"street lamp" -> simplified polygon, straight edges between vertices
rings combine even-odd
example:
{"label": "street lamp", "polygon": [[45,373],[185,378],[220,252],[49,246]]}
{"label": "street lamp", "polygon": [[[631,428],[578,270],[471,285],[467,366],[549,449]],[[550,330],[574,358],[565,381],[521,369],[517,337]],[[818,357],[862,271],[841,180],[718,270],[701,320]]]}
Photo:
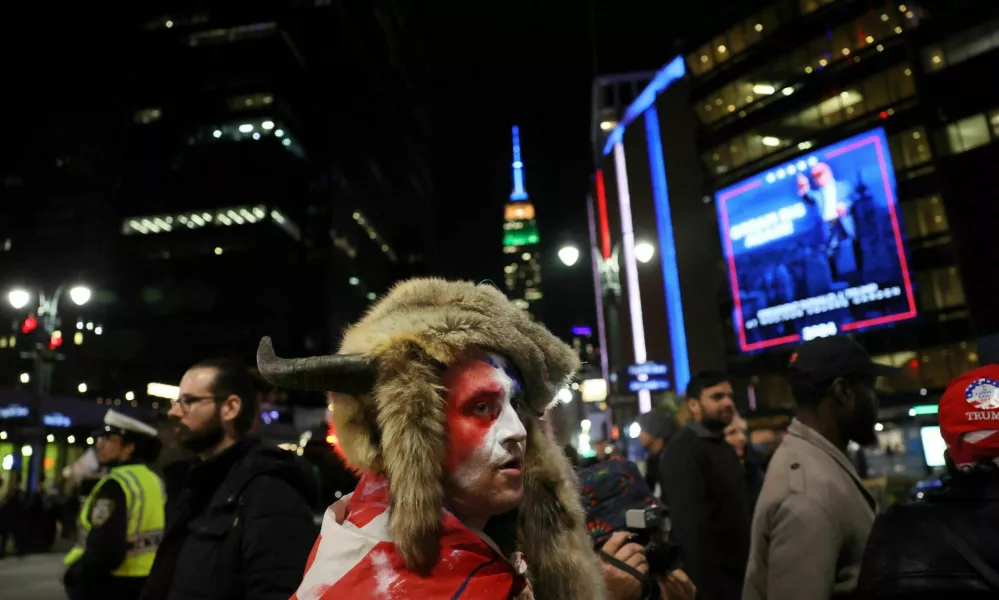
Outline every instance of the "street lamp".
{"label": "street lamp", "polygon": [[81,306],[87,303],[91,299],[92,293],[91,289],[85,286],[74,286],[69,292],[71,300],[77,305]]}
{"label": "street lamp", "polygon": [[578,261],[580,254],[579,249],[571,245],[567,245],[558,250],[558,258],[567,266],[573,266]]}
{"label": "street lamp", "polygon": [[30,302],[31,296],[29,292],[23,289],[14,289],[8,293],[8,300],[10,304],[14,309],[19,310],[25,307]]}
{"label": "street lamp", "polygon": [[[32,382],[32,411],[33,431],[31,445],[27,445],[22,448],[22,454],[31,460],[27,490],[33,493],[41,476],[41,465],[44,458],[44,443],[43,422],[41,413],[42,399],[49,394],[52,377],[52,367],[51,356],[45,352],[46,344],[61,336],[58,330],[58,308],[63,295],[67,291],[71,301],[79,307],[91,301],[92,291],[88,286],[78,284],[72,286],[60,285],[51,296],[40,291],[34,294],[27,289],[17,288],[10,290],[7,295],[8,302],[17,311],[33,305],[41,331],[46,337],[44,342],[38,341],[33,346],[34,374],[22,374],[21,381],[25,383]],[[80,393],[86,393],[85,384],[80,384],[79,388]],[[37,304],[31,304],[34,296],[37,300]],[[49,345],[48,349],[54,349],[58,345]]]}
{"label": "street lamp", "polygon": [[636,259],[642,263],[648,263],[653,257],[655,253],[655,247],[649,242],[642,241],[636,244],[634,250]]}

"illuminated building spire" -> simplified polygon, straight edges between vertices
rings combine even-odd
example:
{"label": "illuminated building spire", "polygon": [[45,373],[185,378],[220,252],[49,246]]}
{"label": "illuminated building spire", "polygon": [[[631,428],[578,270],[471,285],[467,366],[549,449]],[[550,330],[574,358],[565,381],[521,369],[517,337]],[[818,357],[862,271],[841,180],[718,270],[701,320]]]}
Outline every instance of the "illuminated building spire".
{"label": "illuminated building spire", "polygon": [[512,126],[513,148],[513,190],[510,196],[510,201],[519,201],[528,199],[528,195],[524,188],[523,177],[523,164],[521,158],[519,130],[518,126]]}

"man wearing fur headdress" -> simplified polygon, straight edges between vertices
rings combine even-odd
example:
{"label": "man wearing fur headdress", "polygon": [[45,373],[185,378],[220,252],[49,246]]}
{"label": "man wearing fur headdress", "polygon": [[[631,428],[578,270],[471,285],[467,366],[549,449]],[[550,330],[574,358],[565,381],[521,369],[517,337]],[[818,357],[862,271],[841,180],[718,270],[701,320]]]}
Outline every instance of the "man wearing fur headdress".
{"label": "man wearing fur headdress", "polygon": [[267,337],[261,343],[257,358],[261,374],[276,386],[330,392],[339,451],[362,476],[341,526],[332,510],[328,511],[296,599],[441,598],[579,600],[601,600],[606,596],[599,563],[589,543],[575,477],[565,457],[545,434],[539,419],[578,365],[574,352],[491,286],[420,278],[398,285],[345,335],[339,354],[301,359],[278,359]]}

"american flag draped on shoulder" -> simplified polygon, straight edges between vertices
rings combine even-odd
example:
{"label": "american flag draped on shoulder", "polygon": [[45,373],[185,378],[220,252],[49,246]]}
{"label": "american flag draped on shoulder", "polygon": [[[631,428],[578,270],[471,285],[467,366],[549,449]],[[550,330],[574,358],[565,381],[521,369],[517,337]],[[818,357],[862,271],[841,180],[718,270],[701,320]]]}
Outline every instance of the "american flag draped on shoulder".
{"label": "american flag draped on shoulder", "polygon": [[415,598],[427,599],[504,600],[531,597],[526,579],[492,547],[445,510],[439,561],[428,576],[419,576],[407,570],[388,535],[389,493],[387,481],[382,477],[364,475],[350,500],[347,516],[342,525],[337,523],[331,506],[325,514],[320,534],[309,558],[303,580],[292,600],[381,600]]}

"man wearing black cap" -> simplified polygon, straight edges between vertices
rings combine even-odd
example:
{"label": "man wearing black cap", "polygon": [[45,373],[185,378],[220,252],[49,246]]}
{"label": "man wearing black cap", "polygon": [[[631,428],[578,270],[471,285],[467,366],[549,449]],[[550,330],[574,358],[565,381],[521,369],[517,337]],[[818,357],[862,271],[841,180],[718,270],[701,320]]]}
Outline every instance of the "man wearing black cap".
{"label": "man wearing black cap", "polygon": [[791,357],[787,374],[798,412],[788,429],[788,435],[775,453],[768,470],[753,518],[751,548],[743,596],[745,600],[821,599],[846,596],[854,591],[867,540],[875,517],[875,503],[846,454],[850,440],[864,446],[876,441],[875,427],[878,403],[875,391],[876,377],[895,375],[898,370],[874,363],[860,344],[847,337],[820,338],[803,344]]}
{"label": "man wearing black cap", "polygon": [[646,464],[646,482],[650,490],[659,498],[661,490],[659,458],[675,428],[674,421],[671,414],[661,410],[653,410],[638,416],[636,421],[640,427],[639,440],[643,448],[647,450],[649,454]]}
{"label": "man wearing black cap", "polygon": [[80,514],[79,540],[63,560],[67,567],[64,582],[69,600],[111,599],[122,600],[138,598],[151,568],[163,532],[165,499],[161,480],[145,463],[155,461],[160,447],[156,429],[133,418],[109,409],[104,419],[105,427],[94,433],[96,454],[100,464],[111,470],[93,488]]}

